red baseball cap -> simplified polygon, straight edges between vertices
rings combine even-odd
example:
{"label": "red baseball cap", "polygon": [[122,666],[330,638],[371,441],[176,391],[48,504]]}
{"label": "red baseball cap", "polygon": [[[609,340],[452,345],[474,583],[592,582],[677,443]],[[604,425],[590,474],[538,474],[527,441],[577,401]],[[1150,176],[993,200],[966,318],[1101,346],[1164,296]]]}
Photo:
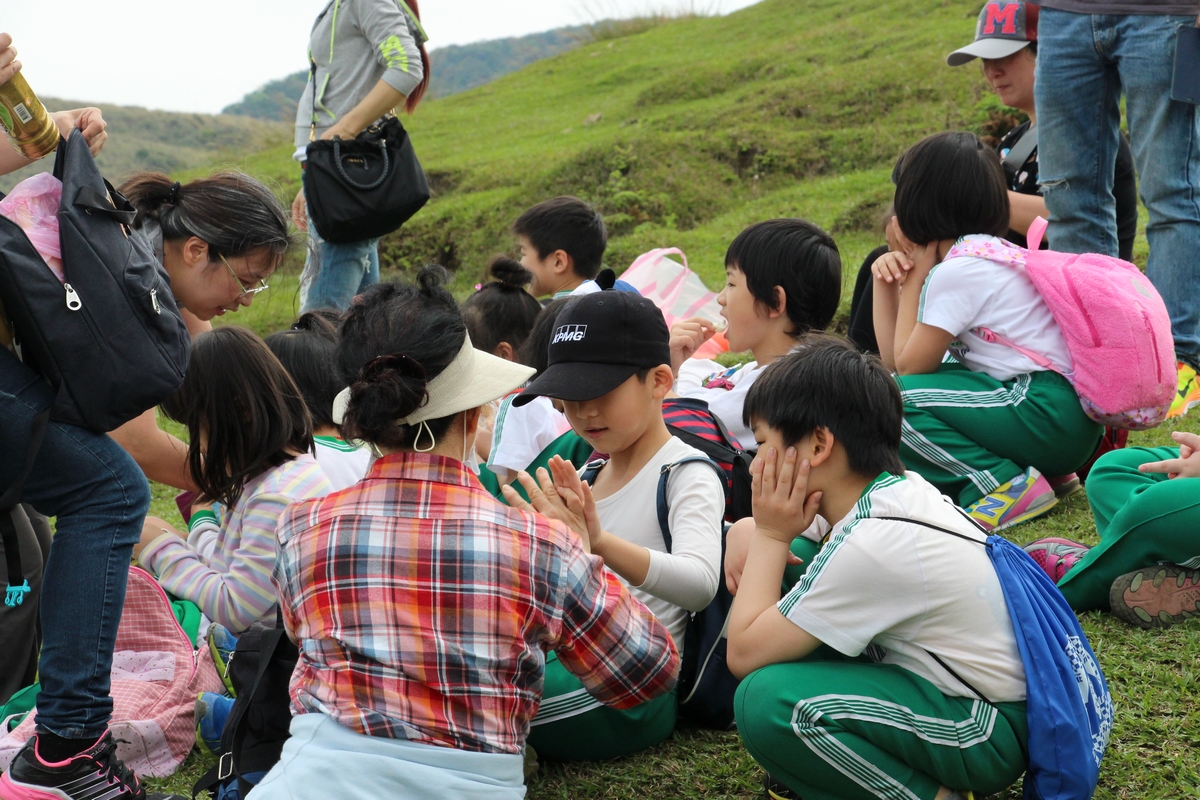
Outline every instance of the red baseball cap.
{"label": "red baseball cap", "polygon": [[1037,40],[1038,6],[1018,0],[989,0],[979,14],[974,42],[949,54],[945,60],[951,66],[960,66],[977,58],[992,59],[1004,58],[1028,46],[1030,42]]}

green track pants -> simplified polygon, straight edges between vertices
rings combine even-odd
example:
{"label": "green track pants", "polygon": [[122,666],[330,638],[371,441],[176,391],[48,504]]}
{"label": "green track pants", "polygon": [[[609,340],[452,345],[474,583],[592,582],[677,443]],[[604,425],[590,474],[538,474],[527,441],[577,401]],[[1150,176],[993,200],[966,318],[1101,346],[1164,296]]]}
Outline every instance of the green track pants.
{"label": "green track pants", "polygon": [[1032,466],[1048,477],[1073,473],[1093,455],[1104,429],[1085,415],[1073,387],[1060,374],[1044,371],[1021,375],[1003,382],[956,364],[943,364],[936,373],[896,377],[905,403],[900,454],[905,467],[912,469],[964,507],[992,492]]}
{"label": "green track pants", "polygon": [[1101,541],[1060,581],[1059,587],[1074,610],[1109,609],[1109,590],[1115,579],[1126,573],[1163,562],[1200,569],[1200,478],[1167,479],[1165,474],[1138,472],[1139,464],[1179,457],[1178,447],[1130,448],[1111,452],[1100,458],[1090,471],[1086,488]]}
{"label": "green track pants", "polygon": [[674,732],[677,714],[676,694],[674,690],[666,694],[631,708],[622,710],[605,706],[589,694],[580,681],[560,663],[552,651],[547,657],[542,703],[533,720],[527,742],[533,746],[540,758],[562,761],[595,760],[611,758],[641,751],[665,740]]}

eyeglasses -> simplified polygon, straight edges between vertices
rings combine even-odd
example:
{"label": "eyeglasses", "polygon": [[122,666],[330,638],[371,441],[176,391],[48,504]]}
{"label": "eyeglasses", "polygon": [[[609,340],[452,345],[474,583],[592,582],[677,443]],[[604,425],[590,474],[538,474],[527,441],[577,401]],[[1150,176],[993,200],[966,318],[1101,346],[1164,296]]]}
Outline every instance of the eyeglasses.
{"label": "eyeglasses", "polygon": [[246,281],[238,276],[232,267],[223,255],[219,254],[220,259],[238,283],[241,288],[241,292],[237,299],[248,295],[253,296],[269,288],[265,279],[259,279],[256,285],[247,286]]}

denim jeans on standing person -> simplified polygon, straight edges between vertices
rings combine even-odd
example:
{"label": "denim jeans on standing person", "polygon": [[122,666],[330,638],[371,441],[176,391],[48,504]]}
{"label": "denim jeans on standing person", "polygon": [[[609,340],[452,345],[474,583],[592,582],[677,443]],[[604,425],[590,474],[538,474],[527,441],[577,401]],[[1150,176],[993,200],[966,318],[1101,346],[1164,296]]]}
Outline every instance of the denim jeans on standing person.
{"label": "denim jeans on standing person", "polygon": [[331,243],[322,239],[310,221],[308,228],[308,251],[301,281],[300,312],[325,308],[345,311],[354,297],[379,281],[378,238],[348,243]]}
{"label": "denim jeans on standing person", "polygon": [[[133,545],[138,541],[151,499],[147,479],[132,458],[108,436],[66,423],[50,422],[33,469],[25,483],[21,499],[44,514],[57,517],[55,533],[42,577],[41,618],[44,636],[39,668],[41,688],[37,701],[39,727],[65,738],[96,739],[106,730],[114,706],[109,695],[113,650],[123,605]],[[0,488],[7,488],[23,468],[33,417],[53,402],[54,391],[6,349],[0,347]]]}
{"label": "denim jeans on standing person", "polygon": [[1196,15],[1090,15],[1045,8],[1041,10],[1035,92],[1038,115],[1040,184],[1051,216],[1050,242],[1054,250],[1118,255],[1115,202],[1111,193],[1119,132],[1121,94],[1126,96],[1126,113],[1142,199],[1150,215],[1146,231],[1150,250],[1146,274],[1163,297],[1171,318],[1177,358],[1200,368],[1200,111],[1197,106],[1170,99],[1178,29],[1196,25]]}

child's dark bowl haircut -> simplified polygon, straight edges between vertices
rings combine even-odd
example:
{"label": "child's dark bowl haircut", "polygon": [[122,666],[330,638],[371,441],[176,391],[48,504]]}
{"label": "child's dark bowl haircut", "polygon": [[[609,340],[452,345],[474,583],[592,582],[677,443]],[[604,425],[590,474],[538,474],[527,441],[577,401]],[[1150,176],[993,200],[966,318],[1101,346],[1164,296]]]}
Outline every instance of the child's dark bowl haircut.
{"label": "child's dark bowl haircut", "polygon": [[858,474],[873,477],[884,471],[900,475],[905,471],[899,457],[903,403],[896,383],[877,357],[862,353],[843,340],[824,334],[811,334],[801,340],[797,349],[767,367],[748,392],[743,409],[745,424],[751,428],[756,421],[780,432],[784,445],[793,446],[819,427],[826,427],[845,448],[850,468]]}
{"label": "child's dark bowl haircut", "polygon": [[1009,229],[1010,205],[1002,163],[995,149],[986,146],[974,133],[947,131],[926,138],[914,145],[902,156],[893,173],[896,184],[894,204],[899,228],[917,246],[943,240],[955,240],[964,235],[987,234],[1004,237]]}
{"label": "child's dark bowl haircut", "polygon": [[[344,438],[362,440],[380,447],[412,450],[418,435],[418,426],[398,423],[427,401],[427,384],[450,364],[462,348],[467,331],[456,301],[445,287],[448,277],[443,267],[429,264],[418,273],[416,285],[398,282],[379,283],[369,288],[350,308],[341,328],[337,352],[337,365],[341,381],[352,390],[341,428]],[[451,415],[426,421],[435,441],[444,436],[457,415]]]}
{"label": "child's dark bowl haircut", "polygon": [[537,251],[540,259],[544,259],[557,250],[562,250],[572,257],[575,274],[584,279],[594,279],[600,270],[607,243],[607,231],[602,216],[587,203],[575,197],[559,196],[536,205],[521,214],[513,226],[513,233],[526,237]]}
{"label": "child's dark bowl haircut", "polygon": [[[238,502],[245,482],[294,458],[292,454],[312,451],[312,423],[302,395],[288,372],[258,336],[246,328],[226,326],[203,333],[194,340],[186,376],[180,390],[161,405],[168,417],[186,426],[189,434],[188,467],[202,495],[232,507]],[[200,445],[202,429],[207,442],[202,452]]]}
{"label": "child's dark bowl haircut", "polygon": [[332,417],[334,399],[343,386],[336,373],[335,360],[336,356],[337,330],[329,316],[322,312],[307,312],[298,319],[289,330],[274,332],[264,341],[292,377],[303,397],[312,419],[314,429],[336,427]]}
{"label": "child's dark bowl haircut", "polygon": [[540,304],[523,288],[532,281],[533,275],[518,262],[505,256],[497,256],[489,266],[489,273],[496,279],[485,284],[463,302],[461,310],[474,348],[493,354],[502,342],[506,342],[517,352],[528,336],[541,310]]}
{"label": "child's dark bowl haircut", "polygon": [[540,312],[520,352],[519,357],[522,364],[532,367],[536,370],[534,380],[545,371],[548,365],[548,350],[556,325],[557,319],[567,305],[574,301],[576,297],[563,297],[551,301]]}
{"label": "child's dark bowl haircut", "polygon": [[840,302],[842,277],[840,255],[835,241],[818,226],[801,219],[774,219],[754,224],[742,231],[729,246],[725,259],[726,268],[735,268],[745,275],[747,287],[756,300],[772,310],[778,310],[776,286],[782,287],[786,296],[786,314],[792,326],[791,336],[799,337],[811,331],[824,331],[831,322]]}

